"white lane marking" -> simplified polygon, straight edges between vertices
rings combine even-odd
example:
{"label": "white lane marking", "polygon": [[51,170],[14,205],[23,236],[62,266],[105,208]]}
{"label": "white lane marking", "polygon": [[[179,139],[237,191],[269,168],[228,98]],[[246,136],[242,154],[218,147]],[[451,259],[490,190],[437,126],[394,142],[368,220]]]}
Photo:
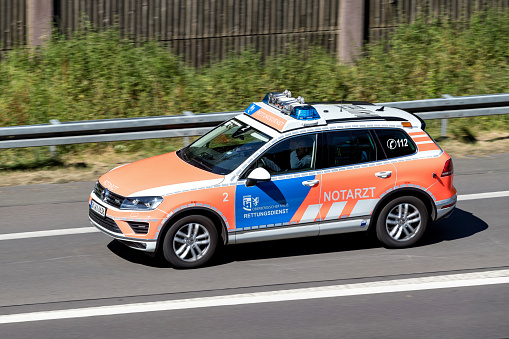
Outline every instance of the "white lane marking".
{"label": "white lane marking", "polygon": [[38,260],[30,260],[24,261],[12,262],[6,263],[9,265],[17,264],[34,263],[38,262],[37,263],[49,261],[63,260],[72,258],[89,257],[92,255],[76,255],[74,256],[66,256],[62,257],[50,258]]}
{"label": "white lane marking", "polygon": [[478,286],[509,283],[509,270],[492,271],[427,277],[351,284],[308,288],[229,295],[142,303],[60,310],[0,315],[0,324],[31,322],[47,320],[53,320],[138,313],[177,310],[225,306],[254,304],[274,302],[306,300],[324,298],[400,292]]}
{"label": "white lane marking", "polygon": [[79,234],[97,232],[101,232],[97,228],[93,227],[83,227],[81,228],[73,228],[54,230],[39,231],[27,232],[16,233],[2,234],[0,236],[0,240],[9,240],[30,238],[39,237],[45,237],[63,235]]}
{"label": "white lane marking", "polygon": [[509,195],[509,191],[500,191],[496,192],[478,193],[474,194],[460,195],[458,197],[458,201],[468,200],[483,199],[491,198],[508,197]]}
{"label": "white lane marking", "polygon": [[[94,227],[83,227],[81,228],[73,228],[57,230],[40,231],[28,232],[14,233],[4,234],[0,234],[0,240],[10,240],[30,238],[39,237],[43,237],[63,235],[67,235],[87,233],[100,232],[99,230]],[[509,191],[500,191],[498,192],[492,192],[472,194],[462,195],[458,195],[458,201],[481,199],[494,198],[505,197],[509,197]]]}

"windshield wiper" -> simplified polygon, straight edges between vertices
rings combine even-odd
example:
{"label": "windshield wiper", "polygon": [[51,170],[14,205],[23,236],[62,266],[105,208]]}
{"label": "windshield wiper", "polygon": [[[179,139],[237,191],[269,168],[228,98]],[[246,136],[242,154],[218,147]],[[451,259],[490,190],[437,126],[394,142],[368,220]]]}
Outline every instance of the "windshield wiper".
{"label": "windshield wiper", "polygon": [[194,158],[189,161],[200,166],[196,166],[207,171],[212,172],[212,167],[210,167],[203,162],[200,161],[195,158]]}

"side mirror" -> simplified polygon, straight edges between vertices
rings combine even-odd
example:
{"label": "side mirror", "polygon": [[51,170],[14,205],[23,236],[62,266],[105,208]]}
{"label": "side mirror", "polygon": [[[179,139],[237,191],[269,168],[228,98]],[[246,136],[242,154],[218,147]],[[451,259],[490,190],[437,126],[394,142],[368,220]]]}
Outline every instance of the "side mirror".
{"label": "side mirror", "polygon": [[271,179],[270,173],[264,168],[260,167],[259,168],[255,168],[248,176],[245,185],[246,187],[250,187],[256,185],[257,182],[262,181],[270,181]]}

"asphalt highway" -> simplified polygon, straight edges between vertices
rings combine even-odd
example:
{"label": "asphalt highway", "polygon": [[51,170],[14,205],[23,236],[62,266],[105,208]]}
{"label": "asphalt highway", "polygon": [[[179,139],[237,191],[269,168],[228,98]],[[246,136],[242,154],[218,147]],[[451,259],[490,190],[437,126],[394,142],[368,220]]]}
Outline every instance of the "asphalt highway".
{"label": "asphalt highway", "polygon": [[[476,159],[454,159],[455,172],[454,183],[461,198],[452,217],[431,224],[423,240],[415,247],[397,250],[387,249],[362,233],[230,246],[224,247],[207,267],[193,270],[177,270],[162,261],[126,247],[103,234],[90,229],[87,201],[94,182],[84,182],[7,187],[0,189],[0,338],[72,338],[77,337],[146,338],[258,338],[262,337],[317,338],[409,338],[447,337],[452,338],[509,338],[509,285],[506,278],[495,279],[492,274],[508,276],[509,266],[509,154],[498,154]],[[180,306],[185,298],[188,305],[157,309],[161,302],[177,301]],[[347,285],[350,295],[331,294],[330,288],[344,290]],[[85,229],[85,233],[67,234],[69,229]],[[53,311],[60,311],[61,319],[53,319]],[[394,288],[386,291],[379,289],[380,284]],[[297,291],[288,298],[282,291]],[[8,315],[17,315],[16,322],[8,320]]]}

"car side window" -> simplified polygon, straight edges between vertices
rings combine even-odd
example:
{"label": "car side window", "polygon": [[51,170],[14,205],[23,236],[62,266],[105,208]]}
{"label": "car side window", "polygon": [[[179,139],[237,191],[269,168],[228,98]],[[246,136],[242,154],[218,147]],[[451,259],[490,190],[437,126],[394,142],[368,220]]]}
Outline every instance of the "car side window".
{"label": "car side window", "polygon": [[268,170],[270,174],[281,174],[291,172],[304,171],[314,169],[315,156],[316,152],[316,135],[303,135],[286,139],[278,143],[265,152],[250,169],[251,170],[257,167],[263,167]]}
{"label": "car side window", "polygon": [[325,148],[326,158],[324,162],[324,167],[331,167],[344,166],[361,163],[375,161],[378,159],[377,152],[374,139],[368,130],[346,130],[342,131],[326,132],[326,144]]}
{"label": "car side window", "polygon": [[388,158],[394,158],[414,154],[416,151],[416,146],[412,140],[404,131],[397,129],[376,129],[375,131],[386,154]]}

